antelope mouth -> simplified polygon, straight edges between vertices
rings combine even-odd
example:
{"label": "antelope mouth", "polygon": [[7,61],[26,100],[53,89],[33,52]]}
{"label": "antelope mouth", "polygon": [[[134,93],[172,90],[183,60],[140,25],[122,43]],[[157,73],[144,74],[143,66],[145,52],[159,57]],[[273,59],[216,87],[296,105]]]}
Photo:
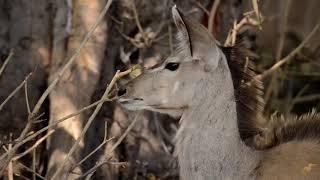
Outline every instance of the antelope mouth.
{"label": "antelope mouth", "polygon": [[125,108],[129,110],[139,110],[146,109],[147,107],[146,103],[144,102],[142,98],[137,98],[131,99],[121,98],[117,100],[119,101],[118,102]]}

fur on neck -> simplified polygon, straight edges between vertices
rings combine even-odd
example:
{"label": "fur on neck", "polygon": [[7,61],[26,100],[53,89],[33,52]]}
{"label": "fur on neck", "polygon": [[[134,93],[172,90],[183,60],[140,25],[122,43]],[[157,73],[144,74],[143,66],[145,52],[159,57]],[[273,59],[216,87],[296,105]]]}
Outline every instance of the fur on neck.
{"label": "fur on neck", "polygon": [[[253,174],[248,173],[257,166],[259,159],[259,155],[244,144],[240,137],[237,120],[237,112],[235,99],[233,86],[230,72],[225,58],[219,64],[219,66],[214,74],[210,74],[207,78],[198,82],[199,93],[193,98],[197,101],[182,115],[180,127],[176,137],[176,154],[178,155],[181,171],[182,179],[221,179],[230,177],[232,179],[249,179],[253,178]],[[213,91],[211,87],[218,87]]]}

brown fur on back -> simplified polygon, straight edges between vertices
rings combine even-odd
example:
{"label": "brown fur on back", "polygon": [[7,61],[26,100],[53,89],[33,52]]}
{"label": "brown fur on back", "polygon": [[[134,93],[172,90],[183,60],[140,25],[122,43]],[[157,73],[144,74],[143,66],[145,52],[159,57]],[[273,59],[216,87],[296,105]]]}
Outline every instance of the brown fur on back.
{"label": "brown fur on back", "polygon": [[313,111],[313,112],[300,116],[293,116],[285,118],[282,116],[273,116],[261,135],[256,135],[254,143],[258,149],[266,149],[262,160],[257,170],[258,179],[261,180],[277,179],[282,180],[293,180],[297,179],[315,180],[320,179],[320,114]]}
{"label": "brown fur on back", "polygon": [[320,144],[316,141],[309,140],[301,141],[295,140],[280,145],[266,151],[264,158],[261,161],[261,163],[257,169],[257,179],[260,180],[316,180],[320,179]]}
{"label": "brown fur on back", "polygon": [[299,117],[297,116],[293,116],[285,118],[277,115],[272,117],[271,118],[266,126],[262,129],[260,133],[255,136],[252,144],[258,149],[265,149],[274,147],[286,142],[295,141],[313,141],[320,142],[320,114],[313,111],[303,115]]}
{"label": "brown fur on back", "polygon": [[[234,88],[237,107],[238,125],[240,135],[241,139],[247,142],[255,135],[259,134],[261,130],[259,122],[262,120],[262,113],[264,108],[263,91],[263,85],[261,81],[252,81],[256,75],[255,70],[255,65],[250,54],[249,50],[244,47],[243,43],[237,42],[236,46],[230,47],[221,47],[221,48],[227,59],[228,64],[232,77]],[[252,82],[249,84],[247,83]]]}
{"label": "brown fur on back", "polygon": [[[263,120],[262,113],[264,106],[264,102],[262,98],[262,94],[263,87],[261,82],[257,81],[252,81],[256,74],[254,64],[246,52],[244,47],[239,44],[233,47],[223,47],[222,49],[227,58],[227,60],[232,76],[235,92],[235,97],[237,102],[238,125],[241,138],[249,145],[259,149],[264,150],[263,157],[259,165],[256,170],[257,174],[257,179],[262,180],[290,180],[301,179],[312,180],[320,179],[320,114],[313,112],[300,116],[293,116],[285,118],[282,116],[274,116],[264,125],[260,124],[258,120]],[[246,83],[251,81],[251,86]]]}

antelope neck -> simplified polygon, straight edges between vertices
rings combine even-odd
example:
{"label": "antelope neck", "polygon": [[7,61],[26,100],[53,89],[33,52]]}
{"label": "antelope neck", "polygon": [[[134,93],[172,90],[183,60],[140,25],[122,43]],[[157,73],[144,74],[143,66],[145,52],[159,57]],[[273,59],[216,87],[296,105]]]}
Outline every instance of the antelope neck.
{"label": "antelope neck", "polygon": [[[198,83],[199,91],[194,98],[194,104],[185,111],[180,120],[181,125],[176,138],[177,142],[177,153],[180,166],[180,172],[182,180],[195,179],[199,180],[204,179],[254,179],[254,170],[260,160],[260,156],[258,152],[252,150],[241,141],[237,124],[236,102],[235,101],[231,77],[224,78],[222,77],[216,79],[214,83],[209,80],[204,80]],[[214,84],[221,88],[212,88]]]}

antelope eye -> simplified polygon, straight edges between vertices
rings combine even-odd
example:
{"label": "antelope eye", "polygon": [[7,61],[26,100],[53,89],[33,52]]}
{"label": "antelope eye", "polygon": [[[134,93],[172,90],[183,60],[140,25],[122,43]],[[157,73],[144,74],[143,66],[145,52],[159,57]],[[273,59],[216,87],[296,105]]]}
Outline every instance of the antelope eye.
{"label": "antelope eye", "polygon": [[171,63],[166,64],[165,69],[167,69],[171,71],[174,71],[178,69],[179,65],[179,63],[169,62]]}

